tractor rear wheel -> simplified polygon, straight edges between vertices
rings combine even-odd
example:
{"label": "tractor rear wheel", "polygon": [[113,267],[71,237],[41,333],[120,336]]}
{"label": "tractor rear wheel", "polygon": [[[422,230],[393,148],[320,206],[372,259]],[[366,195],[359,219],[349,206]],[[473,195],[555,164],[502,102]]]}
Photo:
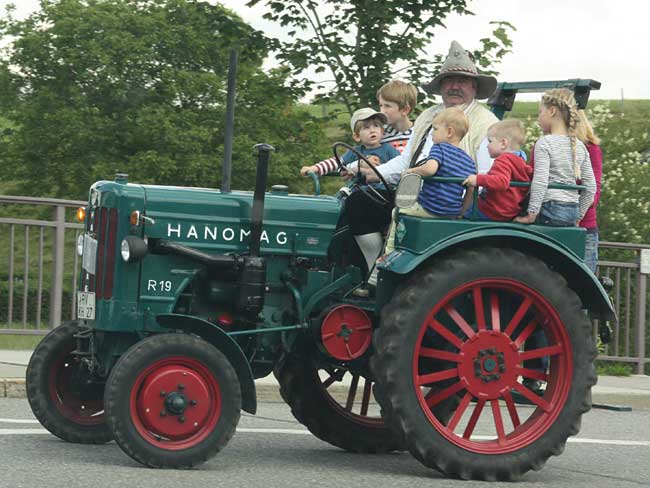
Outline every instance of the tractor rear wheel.
{"label": "tractor rear wheel", "polygon": [[28,364],[26,375],[26,383],[27,397],[32,411],[41,424],[54,435],[68,442],[91,444],[102,444],[110,441],[112,437],[104,416],[103,397],[104,384],[95,382],[78,358],[72,355],[77,345],[75,335],[78,331],[77,322],[67,322],[54,329],[44,337],[35,349]]}
{"label": "tractor rear wheel", "polygon": [[[456,254],[436,261],[406,282],[382,312],[381,323],[375,338],[376,353],[371,363],[382,392],[382,405],[388,423],[403,434],[409,450],[422,463],[450,476],[478,480],[509,480],[518,478],[531,469],[540,469],[549,457],[561,453],[568,437],[578,432],[582,414],[591,408],[590,388],[596,381],[594,363],[596,352],[590,324],[579,299],[562,278],[537,258],[509,249],[481,248]],[[455,397],[453,416],[445,418],[435,415],[435,406]],[[531,349],[525,344],[533,334],[542,336],[541,346]],[[521,407],[512,399],[515,392],[529,400],[532,406]],[[525,386],[531,378],[546,386],[544,390],[534,391]],[[530,361],[546,358],[544,369],[530,366]],[[439,346],[441,337],[446,345]]]}
{"label": "tractor rear wheel", "polygon": [[120,357],[107,380],[105,405],[108,424],[118,445],[132,458],[147,466],[157,468],[187,468],[203,463],[220,451],[234,435],[240,417],[241,403],[240,386],[235,372],[225,355],[203,339],[187,334],[160,334],[145,339],[135,344]]}
{"label": "tractor rear wheel", "polygon": [[281,396],[290,407],[294,417],[310,431],[313,435],[330,444],[345,450],[358,453],[381,453],[405,449],[398,437],[386,426],[380,413],[378,404],[372,401],[374,380],[370,376],[351,371],[344,367],[336,364],[317,366],[315,359],[317,351],[302,347],[300,354],[293,353],[274,371],[279,383]]}

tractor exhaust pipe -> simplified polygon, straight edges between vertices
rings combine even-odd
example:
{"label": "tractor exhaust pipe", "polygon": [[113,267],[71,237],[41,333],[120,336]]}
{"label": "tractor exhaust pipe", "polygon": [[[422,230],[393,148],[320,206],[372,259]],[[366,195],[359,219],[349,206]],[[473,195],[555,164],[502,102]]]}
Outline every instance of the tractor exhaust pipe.
{"label": "tractor exhaust pipe", "polygon": [[222,179],[221,192],[230,192],[232,159],[232,149],[234,129],[234,115],[236,82],[237,60],[237,50],[231,48],[230,55],[228,78],[225,135],[224,146],[224,159],[222,169]]}
{"label": "tractor exhaust pipe", "polygon": [[268,175],[268,164],[271,152],[275,149],[268,144],[258,144],[254,146],[258,153],[256,180],[256,184],[251,212],[251,227],[249,255],[242,257],[243,263],[238,278],[238,285],[239,295],[237,305],[239,309],[254,317],[261,312],[264,304],[266,281],[266,259],[260,255],[261,240],[265,193]]}
{"label": "tractor exhaust pipe", "polygon": [[265,195],[268,177],[268,164],[270,157],[270,153],[274,150],[273,146],[263,143],[254,146],[254,149],[258,151],[258,156],[256,178],[256,183],[251,214],[251,229],[249,255],[259,257],[260,253],[260,241],[261,237]]}

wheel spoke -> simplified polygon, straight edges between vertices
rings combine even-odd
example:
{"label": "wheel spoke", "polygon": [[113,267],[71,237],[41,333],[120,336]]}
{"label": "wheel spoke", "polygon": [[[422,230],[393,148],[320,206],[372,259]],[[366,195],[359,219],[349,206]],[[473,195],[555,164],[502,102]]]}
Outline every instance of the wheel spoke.
{"label": "wheel spoke", "polygon": [[418,385],[421,386],[457,377],[458,375],[458,368],[453,368],[434,373],[418,376]]}
{"label": "wheel spoke", "polygon": [[462,347],[463,341],[456,336],[448,329],[435,319],[432,319],[430,326],[432,328],[453,345],[458,348]]}
{"label": "wheel spoke", "polygon": [[329,373],[329,377],[323,382],[323,387],[326,389],[334,383],[334,382],[339,381],[343,378],[339,378],[338,375],[338,371],[335,371],[331,373],[327,372]]}
{"label": "wheel spoke", "polygon": [[492,399],[491,402],[493,416],[499,445],[505,445],[505,432],[499,403],[498,399]]}
{"label": "wheel spoke", "polygon": [[470,339],[475,336],[475,332],[472,328],[454,307],[449,303],[444,308],[447,313],[463,332]]}
{"label": "wheel spoke", "polygon": [[448,423],[447,427],[452,433],[460,421],[468,406],[472,398],[472,396],[468,391],[461,401],[453,416]]}
{"label": "wheel spoke", "polygon": [[520,425],[520,421],[517,410],[510,391],[504,391],[503,396],[513,425],[515,429]]}
{"label": "wheel spoke", "polygon": [[537,380],[543,381],[547,381],[548,377],[547,373],[541,371],[524,368],[517,368],[517,374],[527,378],[531,378]]}
{"label": "wheel spoke", "polygon": [[500,323],[500,317],[499,300],[498,296],[496,292],[492,291],[490,294],[490,303],[492,326],[493,331],[500,331],[501,328]]}
{"label": "wheel spoke", "polygon": [[486,330],[486,324],[485,320],[483,299],[482,292],[482,288],[476,285],[472,290],[476,320],[478,327],[478,331]]}
{"label": "wheel spoke", "polygon": [[357,387],[358,387],[359,375],[354,375],[352,379],[350,388],[347,399],[346,405],[345,409],[351,413],[353,406],[356,395]]}
{"label": "wheel spoke", "polygon": [[533,319],[524,329],[519,335],[515,341],[516,346],[519,347],[529,338],[538,326],[537,320]]}
{"label": "wheel spoke", "polygon": [[529,309],[533,302],[530,297],[526,297],[524,301],[520,305],[517,311],[506,328],[504,332],[506,335],[511,336],[514,331],[521,321],[526,313]]}
{"label": "wheel spoke", "polygon": [[485,399],[479,399],[470,418],[463,434],[463,438],[470,439],[471,435],[473,432],[475,427],[484,407],[485,403]]}
{"label": "wheel spoke", "polygon": [[435,359],[459,363],[461,360],[461,356],[458,354],[436,349],[423,347],[420,350],[420,356]]}
{"label": "wheel spoke", "polygon": [[552,356],[557,355],[562,353],[562,348],[561,344],[556,344],[556,345],[525,351],[519,353],[519,360],[522,361],[527,360],[534,359],[546,356]]}
{"label": "wheel spoke", "polygon": [[460,381],[432,395],[433,390],[427,394],[426,402],[429,407],[433,407],[456,393],[461,390],[465,388],[464,384]]}
{"label": "wheel spoke", "polygon": [[539,407],[546,413],[550,413],[552,409],[550,404],[541,397],[526,387],[521,384],[517,383],[512,387],[519,393]]}
{"label": "wheel spoke", "polygon": [[371,386],[372,382],[369,378],[365,378],[364,388],[363,393],[361,408],[360,414],[363,416],[367,416],[369,406],[371,391]]}

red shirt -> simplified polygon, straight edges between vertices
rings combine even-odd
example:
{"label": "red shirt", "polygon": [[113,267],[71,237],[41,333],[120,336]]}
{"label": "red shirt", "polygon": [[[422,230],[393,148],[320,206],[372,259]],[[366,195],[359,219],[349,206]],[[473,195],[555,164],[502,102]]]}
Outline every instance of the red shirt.
{"label": "red shirt", "polygon": [[496,158],[487,174],[477,174],[477,184],[488,190],[479,197],[478,204],[479,210],[491,219],[499,221],[510,221],[519,214],[521,203],[529,191],[528,187],[509,187],[510,181],[529,182],[533,171],[522,158],[512,153],[505,153]]}

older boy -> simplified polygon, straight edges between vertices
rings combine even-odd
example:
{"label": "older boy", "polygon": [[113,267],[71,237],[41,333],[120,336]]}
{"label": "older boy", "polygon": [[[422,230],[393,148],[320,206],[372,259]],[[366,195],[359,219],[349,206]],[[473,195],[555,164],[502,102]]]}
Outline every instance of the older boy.
{"label": "older boy", "polygon": [[477,207],[477,217],[481,220],[510,221],[518,215],[521,209],[521,205],[528,192],[528,188],[518,187],[510,187],[511,181],[524,182],[529,182],[532,174],[532,168],[526,164],[521,148],[525,141],[525,130],[523,124],[518,119],[506,119],[490,126],[487,133],[488,139],[488,151],[491,158],[495,158],[494,162],[487,174],[473,174],[466,179],[464,184],[468,185],[468,192],[472,192],[472,187],[479,186],[483,188],[476,203]]}

